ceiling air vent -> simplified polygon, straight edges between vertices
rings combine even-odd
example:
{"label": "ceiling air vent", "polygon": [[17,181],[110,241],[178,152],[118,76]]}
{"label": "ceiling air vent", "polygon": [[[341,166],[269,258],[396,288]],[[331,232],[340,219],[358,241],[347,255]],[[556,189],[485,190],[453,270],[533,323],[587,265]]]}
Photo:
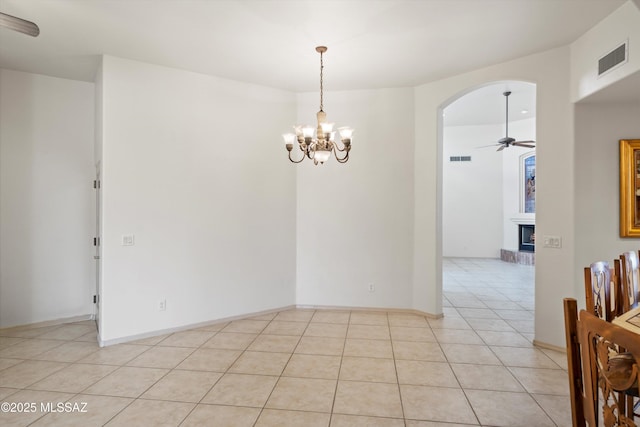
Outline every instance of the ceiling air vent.
{"label": "ceiling air vent", "polygon": [[627,41],[616,48],[599,59],[598,64],[598,76],[602,75],[616,67],[626,62],[627,62]]}

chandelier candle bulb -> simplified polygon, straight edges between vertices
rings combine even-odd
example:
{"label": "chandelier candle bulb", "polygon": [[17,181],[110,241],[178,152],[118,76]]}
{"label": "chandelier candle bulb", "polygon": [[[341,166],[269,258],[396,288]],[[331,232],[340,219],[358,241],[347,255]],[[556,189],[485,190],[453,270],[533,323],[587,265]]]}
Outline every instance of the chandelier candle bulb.
{"label": "chandelier candle bulb", "polygon": [[321,123],[321,126],[323,134],[326,134],[324,135],[331,133],[333,129],[334,123]]}
{"label": "chandelier candle bulb", "polygon": [[342,127],[338,129],[340,136],[343,142],[350,142],[352,136],[353,130],[352,128],[348,127]]}
{"label": "chandelier candle bulb", "polygon": [[[339,128],[341,143],[335,141],[334,123],[327,122],[326,118],[326,114],[323,109],[323,55],[328,49],[324,46],[319,46],[315,48],[320,55],[320,108],[316,116],[316,120],[317,124],[315,132],[316,137],[314,139],[314,127],[309,125],[302,126],[298,125],[294,126],[295,134],[283,134],[286,149],[289,153],[289,160],[294,163],[300,163],[306,157],[313,160],[314,164],[322,164],[330,158],[332,152],[339,163],[346,163],[349,158],[349,154],[351,147],[351,137],[353,130],[348,127]],[[294,160],[291,154],[294,143],[295,139],[304,155],[298,160]],[[341,158],[338,152],[344,153]]]}
{"label": "chandelier candle bulb", "polygon": [[287,133],[282,135],[284,139],[286,145],[293,144],[295,140],[295,135],[291,133]]}
{"label": "chandelier candle bulb", "polygon": [[305,142],[310,142],[310,141],[313,137],[314,128],[311,126],[305,126],[303,127],[302,128],[302,132]]}

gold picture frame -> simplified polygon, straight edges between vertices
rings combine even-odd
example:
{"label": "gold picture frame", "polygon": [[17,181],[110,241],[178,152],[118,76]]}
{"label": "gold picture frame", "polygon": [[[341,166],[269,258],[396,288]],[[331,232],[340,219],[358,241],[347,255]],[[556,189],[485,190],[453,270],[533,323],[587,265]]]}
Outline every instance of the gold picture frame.
{"label": "gold picture frame", "polygon": [[620,147],[620,156],[619,160],[620,166],[620,237],[629,238],[640,238],[640,139],[624,139],[619,141]]}

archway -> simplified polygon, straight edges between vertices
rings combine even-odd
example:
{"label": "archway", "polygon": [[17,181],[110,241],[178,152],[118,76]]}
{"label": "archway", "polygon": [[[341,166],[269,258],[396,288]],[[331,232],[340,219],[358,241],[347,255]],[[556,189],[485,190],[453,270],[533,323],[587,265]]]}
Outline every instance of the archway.
{"label": "archway", "polygon": [[[527,171],[535,180],[535,164],[531,162],[535,157],[535,148],[510,146],[505,148],[497,142],[506,135],[505,116],[505,92],[510,91],[508,135],[519,140],[535,140],[536,84],[520,81],[499,81],[466,89],[450,99],[441,106],[442,118],[439,122],[439,140],[442,165],[439,184],[442,197],[440,205],[441,248],[443,307],[452,306],[452,301],[447,300],[456,298],[455,305],[491,309],[491,304],[464,293],[474,294],[474,287],[453,286],[460,291],[447,294],[447,285],[456,281],[448,270],[461,268],[454,260],[459,260],[461,264],[488,276],[477,279],[480,287],[483,280],[491,280],[490,274],[506,277],[516,271],[504,261],[530,265],[519,279],[530,281],[529,292],[505,290],[504,294],[513,296],[512,306],[532,311],[530,322],[520,322],[515,329],[533,341],[534,278],[533,273],[533,253],[520,251],[521,226],[534,227],[536,214],[532,211],[532,188],[527,193]],[[474,260],[501,260],[500,262],[474,262]],[[535,242],[535,234],[529,236]],[[529,168],[525,169],[524,158]],[[534,249],[529,245],[524,249]],[[497,296],[501,293],[493,289]]]}

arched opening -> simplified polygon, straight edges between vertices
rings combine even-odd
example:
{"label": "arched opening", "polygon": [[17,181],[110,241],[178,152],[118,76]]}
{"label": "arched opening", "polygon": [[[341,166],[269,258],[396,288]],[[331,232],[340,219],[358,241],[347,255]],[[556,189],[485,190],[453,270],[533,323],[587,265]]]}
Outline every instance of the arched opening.
{"label": "arched opening", "polygon": [[[524,142],[522,146],[505,143],[506,134],[518,141],[536,141],[536,84],[522,81],[500,81],[466,89],[441,106],[442,118],[439,122],[441,143],[441,239],[442,295],[445,314],[463,317],[472,326],[481,324],[488,329],[512,330],[533,342],[534,313],[535,189],[535,144]],[[506,116],[506,104],[508,91],[508,124]],[[493,322],[478,319],[495,319]]]}

